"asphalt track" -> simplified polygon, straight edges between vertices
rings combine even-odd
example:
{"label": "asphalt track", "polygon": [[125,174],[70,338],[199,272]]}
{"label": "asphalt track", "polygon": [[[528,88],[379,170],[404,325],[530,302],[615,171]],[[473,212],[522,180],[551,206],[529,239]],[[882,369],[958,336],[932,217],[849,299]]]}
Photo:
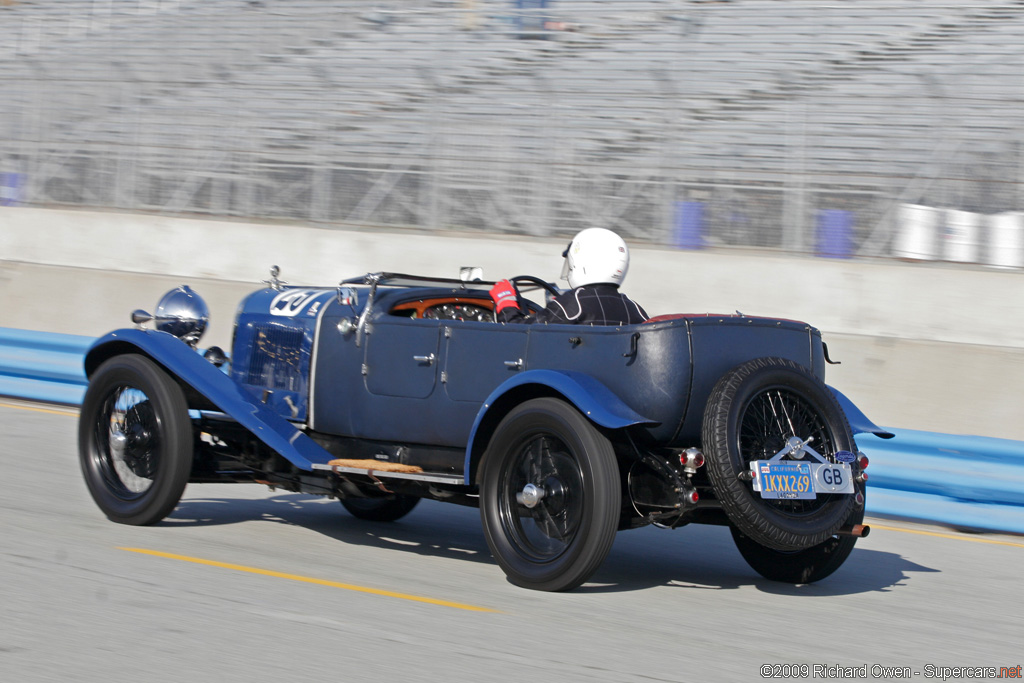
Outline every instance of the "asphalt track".
{"label": "asphalt track", "polygon": [[1024,537],[967,534],[891,521],[870,520],[873,530],[834,576],[816,585],[790,586],[763,580],[745,565],[725,529],[696,526],[670,532],[651,528],[619,534],[610,556],[591,583],[567,595],[538,593],[512,587],[490,557],[475,509],[425,502],[399,523],[377,524],[352,519],[337,502],[250,485],[193,485],[169,520],[152,527],[129,527],[108,522],[93,504],[81,479],[76,454],[76,412],[0,400],[0,468],[6,485],[0,508],[0,679],[7,681],[203,682],[260,681],[761,681],[763,664],[799,665],[768,670],[795,680],[858,679],[943,680],[968,680],[938,667],[1016,667],[1022,663]]}

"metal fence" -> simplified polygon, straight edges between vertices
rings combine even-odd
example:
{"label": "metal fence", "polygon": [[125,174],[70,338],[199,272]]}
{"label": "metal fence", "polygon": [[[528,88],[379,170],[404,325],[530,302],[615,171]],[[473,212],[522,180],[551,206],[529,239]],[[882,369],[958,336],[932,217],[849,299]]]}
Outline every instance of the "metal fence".
{"label": "metal fence", "polygon": [[[991,215],[1024,209],[1023,1],[862,0],[828,4],[806,0],[438,0],[426,2],[340,0],[2,0],[0,8],[0,197],[4,204],[60,205],[430,229],[566,235],[588,225],[605,225],[635,240],[686,247],[740,246],[834,255],[908,255],[895,249],[907,204]],[[963,238],[983,248],[990,239],[981,228]],[[941,215],[929,229],[941,235],[952,229]],[[958,260],[983,261],[982,249]]]}

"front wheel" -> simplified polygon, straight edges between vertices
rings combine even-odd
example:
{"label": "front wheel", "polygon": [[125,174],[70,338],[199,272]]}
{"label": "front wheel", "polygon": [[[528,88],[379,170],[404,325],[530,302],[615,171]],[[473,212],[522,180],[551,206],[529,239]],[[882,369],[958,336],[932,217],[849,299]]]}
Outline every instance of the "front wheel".
{"label": "front wheel", "polygon": [[98,506],[111,521],[133,525],[150,525],[161,520],[175,508],[190,476],[193,455],[192,432],[187,403],[182,389],[167,373],[148,358],[134,353],[113,357],[103,363],[91,379],[82,403],[79,426],[79,451],[81,468],[89,491]]}
{"label": "front wheel", "polygon": [[504,418],[493,435],[481,465],[481,513],[486,539],[493,555],[512,583],[527,588],[549,591],[571,590],[586,581],[607,557],[615,537],[621,501],[619,473],[613,447],[605,436],[570,404],[554,398],[538,398],[519,405]]}

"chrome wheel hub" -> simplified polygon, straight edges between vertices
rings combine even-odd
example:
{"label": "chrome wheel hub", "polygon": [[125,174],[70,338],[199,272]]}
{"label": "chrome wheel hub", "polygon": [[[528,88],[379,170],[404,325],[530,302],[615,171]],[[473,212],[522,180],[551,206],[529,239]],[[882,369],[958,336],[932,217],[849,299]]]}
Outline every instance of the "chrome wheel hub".
{"label": "chrome wheel hub", "polygon": [[519,504],[531,509],[535,507],[545,495],[544,489],[532,483],[528,483],[524,487],[522,491],[516,494],[516,499]]}

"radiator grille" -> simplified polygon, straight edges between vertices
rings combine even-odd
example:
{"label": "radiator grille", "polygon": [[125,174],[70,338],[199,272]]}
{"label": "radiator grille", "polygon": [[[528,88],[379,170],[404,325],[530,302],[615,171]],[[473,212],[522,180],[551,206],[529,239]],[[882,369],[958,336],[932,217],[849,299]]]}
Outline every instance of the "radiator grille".
{"label": "radiator grille", "polygon": [[272,389],[299,391],[302,384],[301,362],[304,336],[303,330],[286,328],[279,325],[253,325],[253,348],[245,383]]}

